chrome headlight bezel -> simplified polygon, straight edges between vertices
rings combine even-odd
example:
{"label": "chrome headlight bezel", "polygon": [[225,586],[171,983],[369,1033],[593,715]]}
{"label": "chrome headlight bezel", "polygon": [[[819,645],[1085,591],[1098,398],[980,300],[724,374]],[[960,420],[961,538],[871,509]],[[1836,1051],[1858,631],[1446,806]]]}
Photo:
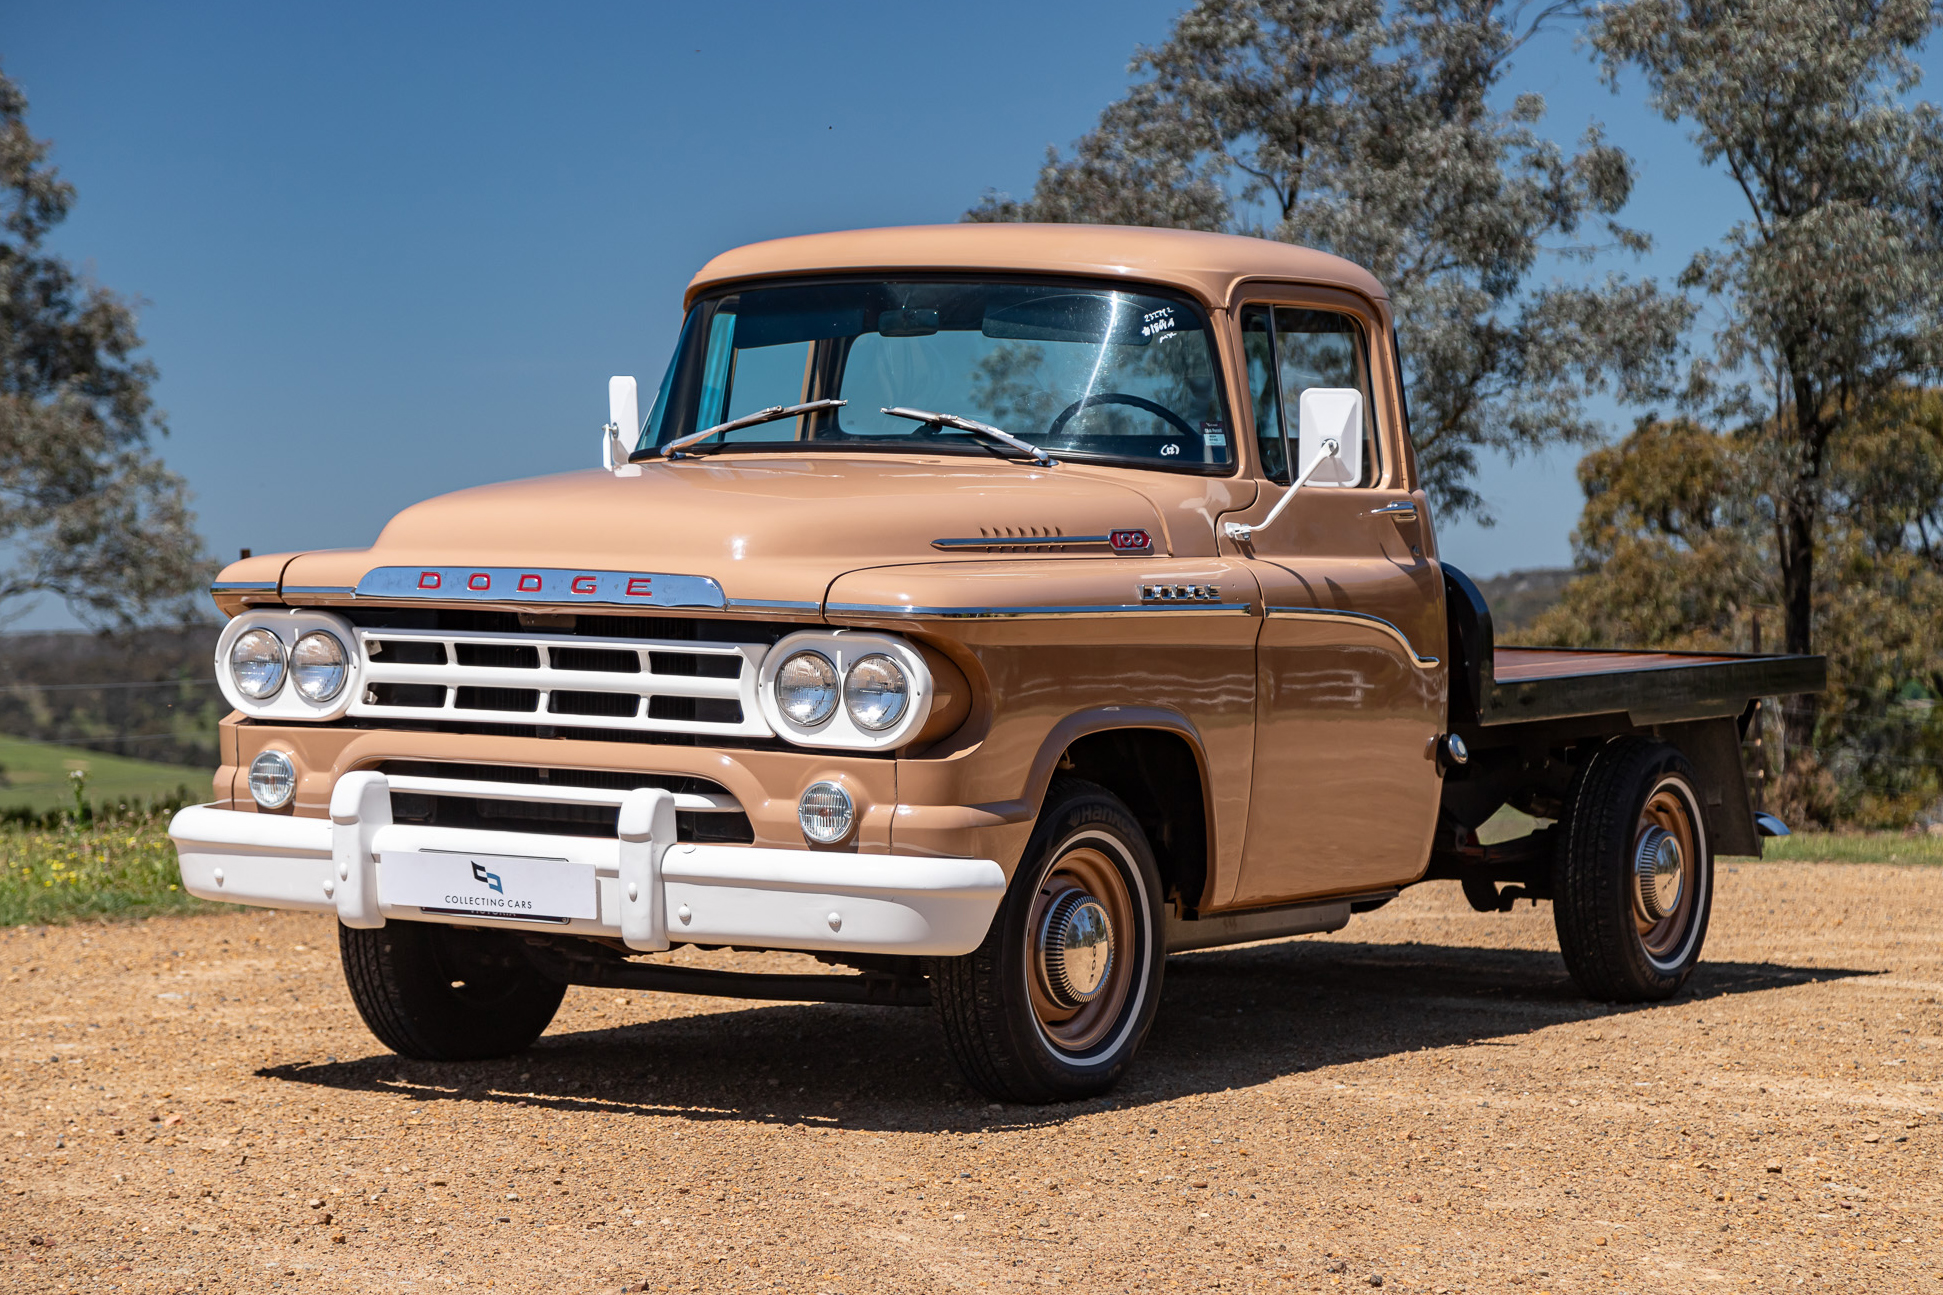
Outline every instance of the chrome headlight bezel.
{"label": "chrome headlight bezel", "polygon": [[[901,745],[922,728],[929,717],[935,692],[931,671],[917,647],[896,636],[866,631],[801,631],[781,639],[766,655],[758,678],[758,698],[765,720],[778,735],[797,745],[836,750],[887,750]],[[833,667],[838,683],[838,703],[830,715],[814,724],[801,724],[790,718],[778,703],[775,680],[784,663],[806,651],[818,654]],[[882,728],[872,729],[858,721],[845,696],[851,669],[871,656],[888,657],[907,682],[907,699],[901,714]]]}
{"label": "chrome headlight bezel", "polygon": [[[360,691],[360,640],[353,625],[343,617],[326,612],[296,609],[257,609],[243,613],[226,624],[218,638],[215,655],[216,679],[227,703],[250,718],[323,721],[342,717]],[[229,664],[230,652],[240,639],[259,630],[272,635],[282,647],[285,665],[277,688],[266,697],[253,697],[242,690]],[[321,698],[311,698],[298,687],[294,677],[292,654],[299,641],[314,633],[328,633],[344,652],[344,675],[336,690]]]}

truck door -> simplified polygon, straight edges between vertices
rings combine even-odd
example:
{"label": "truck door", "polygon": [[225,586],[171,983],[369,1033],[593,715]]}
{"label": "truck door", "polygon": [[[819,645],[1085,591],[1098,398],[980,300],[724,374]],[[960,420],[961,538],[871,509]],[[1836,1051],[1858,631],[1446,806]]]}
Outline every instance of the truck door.
{"label": "truck door", "polygon": [[1361,479],[1338,485],[1306,485],[1270,529],[1256,529],[1245,551],[1264,594],[1265,616],[1258,643],[1257,720],[1249,816],[1241,868],[1223,904],[1262,904],[1320,894],[1375,889],[1416,878],[1427,860],[1441,789],[1434,748],[1445,716],[1444,616],[1425,497],[1408,489],[1400,400],[1393,378],[1392,338],[1365,305],[1346,296],[1310,292],[1247,306],[1238,314],[1263,462],[1270,481],[1253,507],[1233,520],[1258,521],[1281,499],[1295,462],[1301,393],[1309,387],[1358,388],[1363,396]]}

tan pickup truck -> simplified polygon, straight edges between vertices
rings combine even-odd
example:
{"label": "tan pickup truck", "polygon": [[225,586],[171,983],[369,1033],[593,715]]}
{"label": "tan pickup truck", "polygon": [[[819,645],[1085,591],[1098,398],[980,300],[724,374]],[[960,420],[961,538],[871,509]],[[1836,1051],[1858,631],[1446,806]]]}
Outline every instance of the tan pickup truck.
{"label": "tan pickup truck", "polygon": [[[368,549],[250,557],[221,573],[217,674],[229,703],[214,803],[181,810],[172,827],[188,889],[209,899],[336,913],[348,986],[373,1034],[400,1054],[451,1059],[511,1054],[541,1035],[570,984],[934,1007],[966,1078],[994,1097],[1041,1102],[1099,1093],[1124,1072],[1154,1018],[1167,953],[1336,928],[1426,878],[1456,878],[1480,909],[1551,899],[1566,965],[1588,995],[1616,1001],[1670,996],[1696,965],[1709,919],[1713,855],[1760,851],[1738,746],[1759,698],[1820,688],[1820,659],[1496,649],[1483,599],[1439,554],[1411,448],[1390,304],[1381,285],[1351,263],[1284,244],[1196,233],[1098,227],[961,225],[797,237],[728,251],[694,277],[676,351],[643,417],[633,378],[613,379],[600,468],[450,494],[403,511]],[[640,957],[681,944],[804,952],[843,971],[769,976],[700,970]],[[1507,805],[1540,823],[1528,837],[1483,847],[1475,830]]]}

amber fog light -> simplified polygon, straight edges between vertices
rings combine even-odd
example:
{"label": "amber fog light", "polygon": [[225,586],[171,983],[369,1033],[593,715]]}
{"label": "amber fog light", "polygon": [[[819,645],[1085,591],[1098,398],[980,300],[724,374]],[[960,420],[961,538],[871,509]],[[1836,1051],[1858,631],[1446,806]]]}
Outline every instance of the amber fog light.
{"label": "amber fog light", "polygon": [[292,761],[282,752],[271,750],[256,755],[249,769],[248,780],[252,796],[261,807],[268,809],[280,809],[289,803],[295,793],[296,773]]}
{"label": "amber fog light", "polygon": [[815,783],[805,790],[799,802],[799,822],[806,837],[818,844],[833,844],[842,840],[850,833],[854,820],[854,805],[848,793],[838,784],[828,781]]}

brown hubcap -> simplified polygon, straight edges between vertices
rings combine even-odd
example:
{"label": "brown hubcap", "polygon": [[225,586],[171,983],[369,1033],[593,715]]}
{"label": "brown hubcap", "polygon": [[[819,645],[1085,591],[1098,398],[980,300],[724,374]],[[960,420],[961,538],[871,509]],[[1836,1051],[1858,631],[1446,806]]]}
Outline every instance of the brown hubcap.
{"label": "brown hubcap", "polygon": [[1115,1025],[1126,1001],[1132,979],[1134,918],[1133,901],[1119,869],[1100,849],[1080,844],[1058,857],[1041,882],[1028,923],[1027,976],[1031,1003],[1039,1028],[1054,1046],[1079,1053],[1099,1043]]}
{"label": "brown hubcap", "polygon": [[1659,784],[1647,798],[1636,828],[1632,855],[1634,920],[1643,946],[1652,958],[1663,960],[1676,956],[1688,933],[1699,896],[1700,842],[1690,803],[1678,784],[1670,779]]}

